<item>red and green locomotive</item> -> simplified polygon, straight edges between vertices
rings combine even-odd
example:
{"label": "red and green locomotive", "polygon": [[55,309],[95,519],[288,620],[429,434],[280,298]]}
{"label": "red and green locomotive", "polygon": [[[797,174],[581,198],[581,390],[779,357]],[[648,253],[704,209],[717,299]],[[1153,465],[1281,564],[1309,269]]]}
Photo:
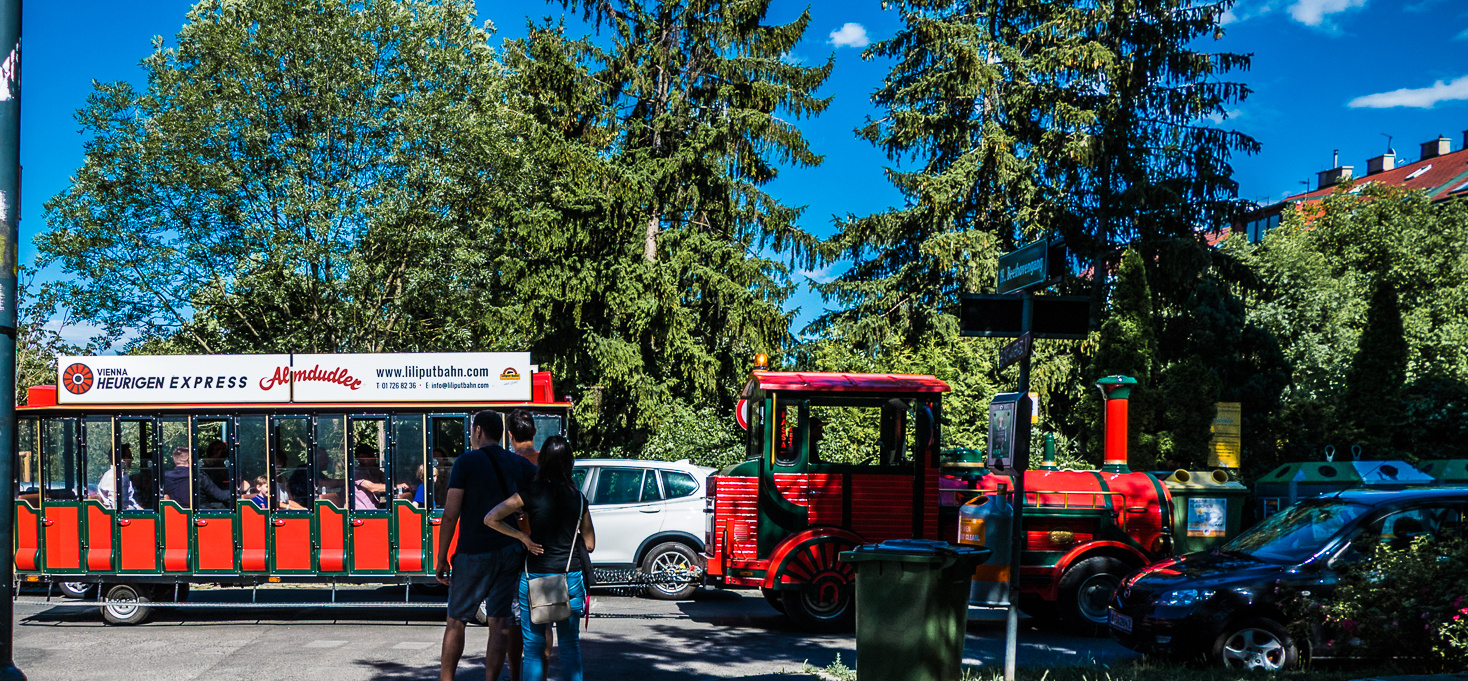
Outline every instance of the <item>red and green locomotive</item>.
{"label": "red and green locomotive", "polygon": [[[853,616],[853,569],[836,558],[840,552],[858,545],[899,538],[955,539],[959,533],[957,509],[939,505],[942,396],[950,386],[933,376],[912,375],[781,372],[755,370],[743,396],[748,423],[747,460],[710,477],[708,487],[707,578],[722,586],[760,588],[769,602],[804,628],[820,631],[848,627]],[[1026,609],[1033,614],[1104,624],[1106,601],[1124,573],[1171,554],[1171,498],[1166,487],[1150,475],[1125,471],[1125,453],[1108,447],[1108,465],[1101,471],[1034,471],[1027,476],[1025,544],[1020,580]],[[988,474],[966,496],[993,499],[1002,486],[1013,489],[1008,477]],[[1125,401],[1112,400],[1107,426],[1124,435],[1107,440],[1124,443]],[[1007,579],[1007,567],[996,564],[980,568],[978,580]]]}

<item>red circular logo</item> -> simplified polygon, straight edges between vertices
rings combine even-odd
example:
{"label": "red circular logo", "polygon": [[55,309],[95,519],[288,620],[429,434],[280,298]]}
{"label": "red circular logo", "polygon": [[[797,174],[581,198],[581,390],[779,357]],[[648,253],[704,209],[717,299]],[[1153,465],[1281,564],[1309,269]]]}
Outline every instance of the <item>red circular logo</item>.
{"label": "red circular logo", "polygon": [[66,368],[63,373],[61,379],[62,386],[71,393],[79,395],[85,393],[92,387],[94,380],[93,372],[85,364],[75,363]]}

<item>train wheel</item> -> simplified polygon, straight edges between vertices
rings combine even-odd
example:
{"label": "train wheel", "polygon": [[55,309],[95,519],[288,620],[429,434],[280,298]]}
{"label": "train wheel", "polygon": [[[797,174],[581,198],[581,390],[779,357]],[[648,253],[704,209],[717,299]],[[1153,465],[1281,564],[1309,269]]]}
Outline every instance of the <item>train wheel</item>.
{"label": "train wheel", "polygon": [[1058,608],[1061,619],[1069,624],[1079,633],[1090,636],[1101,636],[1107,633],[1109,603],[1124,576],[1132,571],[1131,567],[1118,559],[1102,556],[1096,556],[1080,561],[1069,568],[1060,579]]}
{"label": "train wheel", "polygon": [[761,588],[762,595],[766,601],[772,608],[781,613],[785,613],[785,606],[780,591],[773,589],[767,589]]}
{"label": "train wheel", "polygon": [[147,592],[140,587],[128,584],[116,584],[105,590],[105,600],[116,602],[100,607],[104,622],[114,625],[134,625],[144,623],[152,614],[152,608],[148,605],[152,600]]}
{"label": "train wheel", "polygon": [[799,628],[818,633],[829,633],[851,631],[855,621],[854,591],[855,572],[851,566],[836,559],[841,551],[851,548],[850,543],[829,541],[801,547],[786,565],[786,572],[800,582],[800,587],[793,590],[785,590],[781,593],[785,613]]}
{"label": "train wheel", "polygon": [[55,582],[62,596],[73,599],[86,599],[95,585],[91,583],[81,582]]}

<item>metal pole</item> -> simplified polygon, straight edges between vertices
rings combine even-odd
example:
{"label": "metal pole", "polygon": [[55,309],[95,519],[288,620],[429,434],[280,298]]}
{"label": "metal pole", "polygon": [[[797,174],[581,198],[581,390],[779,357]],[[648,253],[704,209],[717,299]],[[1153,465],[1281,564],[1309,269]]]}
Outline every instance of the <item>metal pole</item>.
{"label": "metal pole", "polygon": [[13,652],[14,592],[13,532],[15,493],[13,458],[16,448],[15,386],[17,317],[17,279],[20,191],[20,113],[22,0],[0,0],[0,50],[6,54],[0,65],[0,219],[0,310],[0,545],[6,552],[0,562],[0,680],[25,679],[24,674],[15,666]]}
{"label": "metal pole", "polygon": [[[1015,465],[1013,471],[1014,501],[1012,505],[1012,520],[1005,658],[1004,671],[1005,681],[1014,681],[1017,663],[1019,580],[1022,552],[1026,543],[1023,528],[1023,512],[1025,497],[1025,470],[1028,466]],[[1016,423],[1017,434],[1015,463],[1027,461],[1030,443],[1030,424],[1026,418],[1024,423]],[[1020,361],[1018,390],[1024,400],[1028,400],[1030,381],[1030,362],[1031,348],[1027,348]],[[1026,290],[1022,295],[1021,337],[1031,333],[1033,314],[1033,295]]]}

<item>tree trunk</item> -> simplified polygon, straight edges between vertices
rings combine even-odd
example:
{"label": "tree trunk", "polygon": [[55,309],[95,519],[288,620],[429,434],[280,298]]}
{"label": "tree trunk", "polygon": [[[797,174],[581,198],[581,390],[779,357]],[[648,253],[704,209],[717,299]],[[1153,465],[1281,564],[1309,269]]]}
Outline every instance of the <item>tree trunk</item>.
{"label": "tree trunk", "polygon": [[644,246],[644,256],[649,263],[655,263],[657,260],[657,247],[656,238],[660,230],[657,211],[653,211],[648,220],[646,228]]}

